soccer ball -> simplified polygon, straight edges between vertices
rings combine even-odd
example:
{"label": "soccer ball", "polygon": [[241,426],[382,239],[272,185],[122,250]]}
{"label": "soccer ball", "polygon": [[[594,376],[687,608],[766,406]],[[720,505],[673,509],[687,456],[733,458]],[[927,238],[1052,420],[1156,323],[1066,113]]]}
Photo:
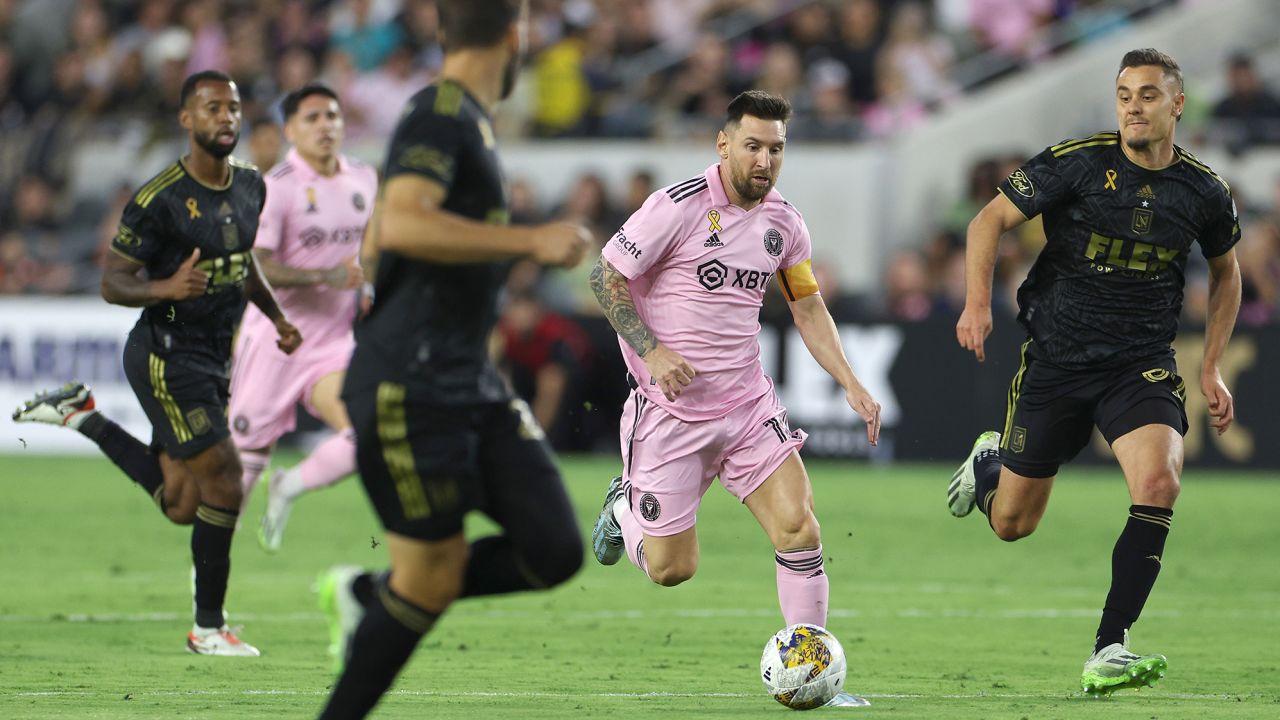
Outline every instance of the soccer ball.
{"label": "soccer ball", "polygon": [[760,665],[761,676],[767,692],[781,704],[796,710],[805,710],[823,706],[830,701],[841,691],[847,671],[847,664],[842,646],[834,636],[822,627],[810,624],[795,624],[780,630],[766,643]]}

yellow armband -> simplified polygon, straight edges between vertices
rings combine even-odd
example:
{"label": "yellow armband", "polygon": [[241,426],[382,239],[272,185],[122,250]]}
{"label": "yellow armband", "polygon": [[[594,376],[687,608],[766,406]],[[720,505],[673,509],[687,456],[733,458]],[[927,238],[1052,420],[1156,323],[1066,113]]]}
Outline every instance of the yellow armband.
{"label": "yellow armband", "polygon": [[812,270],[811,260],[806,260],[796,265],[788,268],[780,269],[777,274],[779,284],[789,302],[794,302],[798,300],[819,293],[819,288]]}

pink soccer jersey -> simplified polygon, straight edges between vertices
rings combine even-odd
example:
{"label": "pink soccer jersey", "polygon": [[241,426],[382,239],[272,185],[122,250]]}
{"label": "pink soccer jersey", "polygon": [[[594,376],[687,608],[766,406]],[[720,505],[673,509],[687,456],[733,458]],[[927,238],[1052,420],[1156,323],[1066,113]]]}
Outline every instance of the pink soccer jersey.
{"label": "pink soccer jersey", "polygon": [[[327,268],[356,257],[377,194],[377,174],[372,166],[340,156],[338,172],[330,178],[317,173],[292,149],[284,160],[266,175],[267,199],[260,220],[254,248],[272,251],[274,261],[294,268]],[[305,342],[300,350],[304,355],[350,335],[356,302],[356,291],[317,285],[305,287],[274,288],[278,303],[288,318],[301,332]],[[275,332],[271,324],[254,305],[248,305],[240,332]]]}
{"label": "pink soccer jersey", "polygon": [[701,175],[653,193],[604,248],[603,257],[626,276],[639,316],[662,343],[685,358],[698,374],[674,402],[668,401],[652,379],[642,360],[622,338],[618,339],[626,364],[647,398],[683,421],[699,421],[717,418],[771,390],[771,381],[763,372],[758,341],[760,307],[774,273],[804,265],[807,272],[812,243],[801,214],[774,189],[749,212],[730,204],[715,164]]}

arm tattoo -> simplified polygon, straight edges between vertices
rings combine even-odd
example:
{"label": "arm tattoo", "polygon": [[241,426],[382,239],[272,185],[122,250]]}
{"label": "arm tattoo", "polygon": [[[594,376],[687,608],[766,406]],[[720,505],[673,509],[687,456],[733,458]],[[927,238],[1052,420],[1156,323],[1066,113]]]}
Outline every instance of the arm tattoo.
{"label": "arm tattoo", "polygon": [[629,290],[627,278],[615,269],[602,255],[590,276],[590,284],[607,318],[614,329],[642,358],[657,346],[657,341],[652,332],[640,319]]}

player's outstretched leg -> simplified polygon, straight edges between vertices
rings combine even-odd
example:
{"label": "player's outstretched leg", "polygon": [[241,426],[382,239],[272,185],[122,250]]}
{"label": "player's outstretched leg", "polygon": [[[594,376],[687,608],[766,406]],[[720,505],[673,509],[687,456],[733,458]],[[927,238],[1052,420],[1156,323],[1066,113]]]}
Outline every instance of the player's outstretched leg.
{"label": "player's outstretched leg", "polygon": [[321,610],[326,614],[330,641],[327,652],[334,658],[335,671],[340,673],[346,661],[348,646],[365,613],[365,608],[373,588],[374,576],[357,566],[344,565],[333,567],[321,575],[317,582],[318,600]]}
{"label": "player's outstretched leg", "polygon": [[76,430],[97,444],[104,454],[147,493],[164,513],[164,473],[159,459],[146,444],[138,440],[95,408],[95,401],[90,388],[85,384],[72,381],[58,388],[39,393],[14,411],[12,418],[15,422],[36,422],[66,427]]}
{"label": "player's outstretched leg", "polygon": [[1123,643],[1114,643],[1097,651],[1085,662],[1081,680],[1082,690],[1092,696],[1104,696],[1119,689],[1151,687],[1166,674],[1168,665],[1166,657],[1160,654],[1138,655],[1129,651],[1129,635],[1126,629]]}
{"label": "player's outstretched leg", "polygon": [[615,565],[624,553],[624,543],[622,530],[615,514],[615,504],[625,496],[625,489],[622,477],[618,476],[611,480],[606,493],[602,509],[592,530],[592,539],[593,551],[597,561],[604,565]]}
{"label": "player's outstretched leg", "polygon": [[354,433],[349,427],[338,431],[319,445],[298,465],[290,469],[276,471],[268,484],[268,500],[259,529],[259,541],[264,550],[271,552],[278,551],[282,543],[283,535],[293,504],[302,495],[334,484],[356,471],[356,450]]}
{"label": "player's outstretched leg", "polygon": [[977,499],[977,465],[979,460],[991,457],[990,453],[998,453],[1001,436],[999,432],[988,431],[979,435],[966,459],[953,474],[947,492],[948,507],[952,515],[959,517],[967,516],[975,507]]}

